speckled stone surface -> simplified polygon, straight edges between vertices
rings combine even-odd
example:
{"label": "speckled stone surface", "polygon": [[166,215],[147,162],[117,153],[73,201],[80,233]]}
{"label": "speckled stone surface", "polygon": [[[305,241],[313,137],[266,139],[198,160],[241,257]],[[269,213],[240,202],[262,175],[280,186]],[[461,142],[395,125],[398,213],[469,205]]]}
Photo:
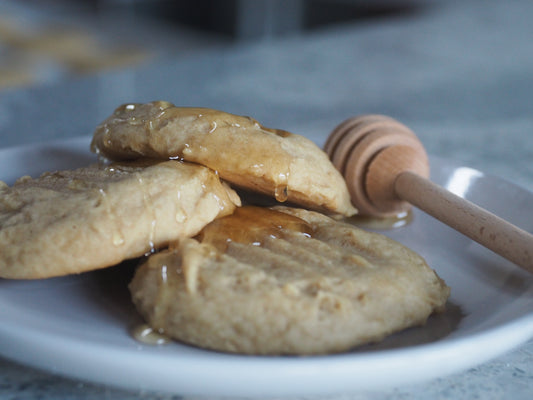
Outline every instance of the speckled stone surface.
{"label": "speckled stone surface", "polygon": [[[105,118],[115,106],[123,102],[165,99],[180,105],[200,105],[253,116],[266,125],[305,134],[321,144],[333,127],[344,119],[356,114],[379,113],[390,115],[410,126],[418,135],[430,154],[451,158],[472,167],[497,175],[533,190],[533,4],[529,0],[430,2],[413,14],[367,23],[346,25],[300,37],[198,52],[183,58],[177,56],[140,69],[124,71],[33,89],[0,92],[0,146],[4,147],[91,134],[95,124]],[[395,399],[531,399],[533,395],[533,340],[514,351],[463,373],[440,378],[430,382],[383,391],[354,393],[327,398],[332,400]],[[149,393],[132,393],[66,379],[0,360],[0,399],[160,399],[181,398]]]}

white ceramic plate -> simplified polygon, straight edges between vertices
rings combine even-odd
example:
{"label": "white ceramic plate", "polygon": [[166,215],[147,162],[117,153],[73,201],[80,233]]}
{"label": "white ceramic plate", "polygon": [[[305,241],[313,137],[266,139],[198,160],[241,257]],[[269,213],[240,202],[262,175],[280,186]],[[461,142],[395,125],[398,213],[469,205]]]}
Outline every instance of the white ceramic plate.
{"label": "white ceramic plate", "polygon": [[[173,343],[162,346],[145,345],[133,339],[129,332],[140,320],[129,300],[126,284],[131,266],[126,266],[75,276],[38,281],[18,281],[0,280],[0,354],[23,363],[73,378],[137,390],[142,389],[182,394],[236,396],[316,395],[386,387],[425,380],[459,371],[484,362],[523,343],[533,336],[533,277],[431,218],[415,210],[413,223],[384,233],[421,253],[453,289],[447,313],[430,318],[426,327],[411,329],[391,337],[382,343],[339,355],[310,357],[256,357],[221,354]],[[461,168],[448,161],[432,158],[432,180],[477,203],[530,231],[533,227],[533,194],[510,183],[468,168]],[[45,170],[82,166],[96,160],[88,151],[88,137],[51,144],[0,150],[0,179],[11,183],[22,174],[36,175]]]}

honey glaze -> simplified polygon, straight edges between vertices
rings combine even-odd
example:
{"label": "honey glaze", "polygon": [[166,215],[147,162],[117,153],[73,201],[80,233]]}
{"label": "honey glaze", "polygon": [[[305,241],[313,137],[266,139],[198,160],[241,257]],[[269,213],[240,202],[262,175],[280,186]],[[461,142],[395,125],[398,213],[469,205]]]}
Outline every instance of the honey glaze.
{"label": "honey glaze", "polygon": [[300,218],[285,213],[270,209],[254,206],[244,206],[236,209],[233,214],[216,220],[212,222],[203,229],[197,237],[201,242],[210,244],[223,251],[225,250],[230,242],[234,242],[259,246],[268,238],[283,238],[289,231],[302,233],[310,238],[313,234],[313,228],[307,222]]}
{"label": "honey glaze", "polygon": [[411,223],[413,219],[413,214],[411,210],[409,210],[393,216],[381,217],[377,217],[361,215],[357,215],[344,219],[344,221],[360,228],[369,229],[382,230],[386,230],[393,229],[405,226]]}
{"label": "honey glaze", "polygon": [[135,326],[131,331],[132,337],[138,341],[144,344],[157,346],[158,345],[164,345],[170,343],[171,339],[165,335],[153,330],[149,325],[145,324],[141,324]]}

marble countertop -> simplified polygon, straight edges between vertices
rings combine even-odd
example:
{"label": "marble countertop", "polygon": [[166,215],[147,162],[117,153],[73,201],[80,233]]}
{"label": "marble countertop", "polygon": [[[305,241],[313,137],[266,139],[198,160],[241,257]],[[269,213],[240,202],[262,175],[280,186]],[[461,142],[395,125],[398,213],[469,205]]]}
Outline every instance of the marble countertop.
{"label": "marble countertop", "polygon": [[[413,13],[366,23],[348,24],[289,38],[199,50],[183,57],[173,56],[143,67],[61,82],[54,85],[0,92],[0,148],[91,134],[95,126],[121,103],[165,99],[180,105],[197,105],[253,116],[264,124],[303,134],[322,144],[333,127],[351,115],[371,113],[387,114],[403,122],[416,132],[431,155],[438,155],[501,177],[533,191],[533,24],[533,3],[526,0],[505,1],[480,0],[430,2]],[[533,340],[514,351],[464,372],[429,382],[388,390],[347,394],[330,399],[472,399],[530,399],[533,392]],[[60,377],[0,359],[0,399],[72,399],[111,398],[119,400],[181,398],[149,393],[132,393]]]}

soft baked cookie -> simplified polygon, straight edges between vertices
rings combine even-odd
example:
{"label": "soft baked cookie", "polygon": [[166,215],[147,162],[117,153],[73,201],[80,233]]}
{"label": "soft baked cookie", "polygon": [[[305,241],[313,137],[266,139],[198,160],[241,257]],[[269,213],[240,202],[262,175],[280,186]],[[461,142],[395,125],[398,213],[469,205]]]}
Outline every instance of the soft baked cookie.
{"label": "soft baked cookie", "polygon": [[238,186],[273,196],[280,202],[289,201],[312,209],[352,216],[356,212],[351,203],[345,181],[322,150],[305,137],[280,130],[264,128],[254,119],[205,108],[176,107],[168,102],[156,101],[151,103],[122,105],[95,130],[91,147],[94,151],[110,159],[117,160],[143,157],[168,158],[180,158],[207,166],[217,171],[221,177]]}
{"label": "soft baked cookie", "polygon": [[3,183],[0,187],[0,277],[29,279],[49,277],[82,272],[113,265],[125,259],[139,256],[179,238],[195,235],[208,223],[219,216],[230,214],[240,202],[236,193],[220,181],[213,171],[205,167],[178,161],[152,162],[116,163],[106,167],[93,166],[70,171],[47,173],[36,179],[24,176],[11,187]]}
{"label": "soft baked cookie", "polygon": [[423,324],[432,312],[443,310],[450,290],[420,256],[402,245],[381,235],[367,232],[312,211],[282,207],[275,210],[252,207],[243,207],[235,210],[233,215],[219,219],[206,226],[196,239],[185,239],[173,248],[150,256],[136,272],[130,286],[133,301],[140,313],[153,328],[183,342],[220,351],[253,354],[316,354],[345,351],[362,344],[379,341],[387,335],[411,326]]}

